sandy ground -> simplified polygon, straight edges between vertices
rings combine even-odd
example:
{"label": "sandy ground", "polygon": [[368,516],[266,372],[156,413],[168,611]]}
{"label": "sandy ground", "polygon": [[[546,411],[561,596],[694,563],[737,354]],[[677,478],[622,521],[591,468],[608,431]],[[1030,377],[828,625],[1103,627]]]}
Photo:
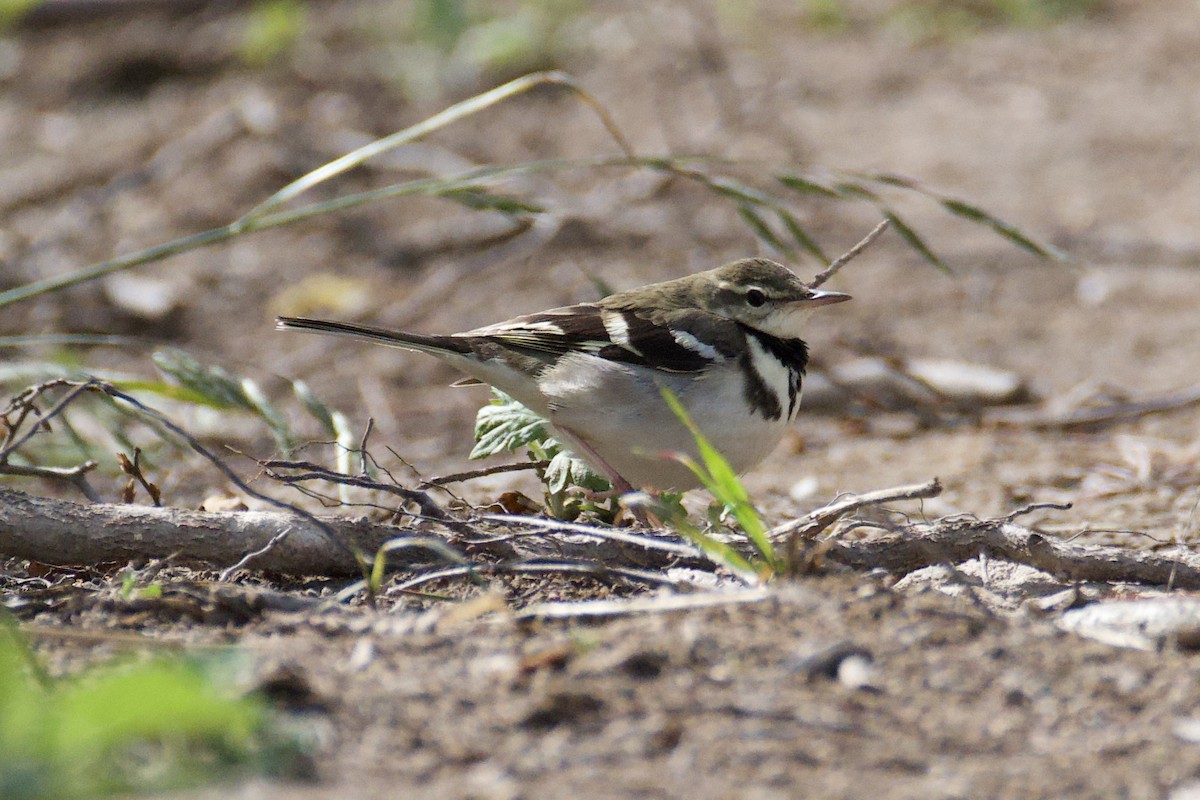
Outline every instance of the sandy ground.
{"label": "sandy ground", "polygon": [[[148,635],[241,642],[266,674],[289,664],[325,702],[317,786],[240,785],[232,796],[410,796],[975,797],[1165,797],[1200,781],[1200,749],[1178,730],[1200,712],[1193,654],[1120,650],[1067,635],[1034,613],[995,618],[957,599],[892,591],[886,577],[838,574],[780,587],[761,603],[586,623],[522,622],[508,610],[463,620],[403,599],[386,611],[349,610],[326,627],[270,615],[234,631],[142,621]],[[920,199],[894,195],[897,206],[956,271],[944,276],[889,235],[834,281],[856,299],[815,319],[809,344],[822,367],[866,353],[959,359],[1016,371],[1046,400],[1099,391],[1143,399],[1195,385],[1200,297],[1200,14],[1194,1],[1110,2],[1056,25],[1030,28],[1004,24],[916,39],[889,16],[900,4],[845,2],[846,27],[822,31],[788,3],[760,2],[744,14],[698,4],[594,4],[555,25],[544,64],[568,70],[606,105],[639,153],[696,152],[775,164],[902,173],[974,202],[1071,254],[1070,264],[1044,262]],[[597,295],[591,275],[621,289],[773,250],[755,240],[726,203],[695,187],[639,172],[517,179],[506,187],[555,209],[555,222],[495,246],[506,221],[435,200],[395,200],[242,239],[5,309],[2,333],[87,332],[138,336],[138,342],[86,352],[88,367],[149,375],[152,344],[166,342],[260,382],[286,405],[287,378],[301,378],[357,424],[376,419],[374,438],[428,476],[467,467],[472,417],[484,395],[445,387],[456,376],[419,356],[273,333],[273,315],[294,310],[446,333]],[[17,27],[0,40],[0,253],[2,289],[228,222],[304,171],[521,71],[430,59],[414,42],[405,4],[363,1],[312,5],[306,29],[286,56],[263,68],[238,60],[246,18],[219,5],[191,14],[136,14]],[[1029,520],[1087,542],[1192,544],[1198,534],[1198,410],[1192,408],[1080,434],[976,424],[917,426],[904,414],[809,414],[747,484],[773,520],[791,517],[840,493],[940,477],[947,488],[923,513],[997,515],[1034,500],[1075,503]],[[562,92],[538,91],[437,134],[428,145],[345,177],[340,190],[382,185],[432,162],[436,169],[618,152],[587,110]],[[848,248],[879,218],[870,206],[801,200],[796,211],[830,253]],[[805,656],[846,642],[870,651],[877,669],[868,689],[803,671]],[[169,503],[188,505],[223,487],[218,476],[185,459],[156,471]],[[554,597],[604,598],[608,587],[524,579],[497,583],[515,607]],[[529,479],[500,475],[464,490],[477,503],[515,486],[536,497]],[[134,303],[148,285],[166,305],[150,311]],[[238,447],[270,448],[250,423]],[[96,482],[114,500],[123,481],[111,476]],[[62,622],[105,627],[104,619],[66,617]],[[347,281],[321,290],[321,276]]]}

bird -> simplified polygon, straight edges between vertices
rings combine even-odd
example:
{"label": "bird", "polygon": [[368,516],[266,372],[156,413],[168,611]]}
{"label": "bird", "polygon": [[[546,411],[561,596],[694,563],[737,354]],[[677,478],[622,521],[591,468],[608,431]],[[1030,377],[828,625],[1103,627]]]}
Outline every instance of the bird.
{"label": "bird", "polygon": [[398,348],[426,353],[470,376],[454,385],[488,384],[504,392],[544,418],[565,446],[610,480],[614,491],[688,491],[701,483],[682,461],[663,455],[677,452],[697,458],[696,438],[667,405],[661,389],[673,392],[696,426],[739,475],[751,469],[774,450],[797,415],[809,349],[800,336],[804,322],[815,308],[849,300],[851,295],[810,286],[786,266],[764,258],[745,258],[710,270],[609,295],[602,300],[551,309],[460,333],[432,335],[336,321],[298,317],[277,317],[277,328],[346,336]]}

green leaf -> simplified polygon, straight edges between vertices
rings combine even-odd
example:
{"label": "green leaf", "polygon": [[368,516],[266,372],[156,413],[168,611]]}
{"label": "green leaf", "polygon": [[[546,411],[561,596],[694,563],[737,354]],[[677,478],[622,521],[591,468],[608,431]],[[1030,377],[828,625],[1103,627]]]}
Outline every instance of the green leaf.
{"label": "green leaf", "polygon": [[[236,379],[219,366],[203,364],[186,352],[176,349],[154,352],[152,359],[156,367],[202,404],[222,409],[239,409],[253,412],[267,424],[278,447],[286,453],[294,449],[295,439],[285,418],[268,400],[258,385],[250,379]],[[186,399],[187,395],[177,395],[175,399]],[[142,387],[149,389],[152,384],[142,383]]]}
{"label": "green leaf", "polygon": [[986,225],[1005,238],[1027,251],[1046,258],[1064,260],[1068,257],[1064,252],[1050,245],[1039,243],[1024,234],[1011,224],[984,211],[978,207],[957,199],[942,196],[937,199],[946,210],[957,216]]}
{"label": "green leaf", "polygon": [[937,202],[948,212],[961,218],[987,226],[1000,235],[1025,250],[1042,257],[1063,260],[1067,258],[1066,254],[1051,245],[1038,242],[1023,233],[1013,225],[992,215],[977,206],[949,196],[927,186],[915,179],[890,173],[856,173],[869,180],[918,193],[930,198]]}
{"label": "green leaf", "polygon": [[879,195],[862,184],[854,181],[843,180],[835,183],[834,188],[841,196],[851,198],[874,201],[880,201]]}
{"label": "green leaf", "polygon": [[707,183],[717,192],[732,199],[755,206],[765,205],[769,206],[774,204],[771,198],[761,192],[726,178],[717,177],[708,179]]}
{"label": "green leaf", "polygon": [[932,265],[944,272],[948,273],[952,272],[948,265],[928,246],[920,235],[891,209],[881,205],[880,210],[889,221],[896,232],[915,250]]}
{"label": "green leaf", "polygon": [[179,385],[194,392],[210,404],[222,408],[232,408],[253,409],[252,403],[246,396],[240,383],[219,366],[205,366],[192,356],[184,351],[173,348],[156,352],[152,356],[152,361],[159,370],[169,377],[177,381]]}
{"label": "green leaf", "polygon": [[[481,458],[491,455],[527,448],[534,459],[550,461],[540,475],[545,487],[547,504],[552,515],[562,518],[573,518],[581,507],[577,499],[566,497],[567,490],[577,487],[595,491],[605,491],[611,487],[608,481],[596,472],[584,461],[576,457],[552,436],[548,423],[541,417],[505,393],[493,388],[491,402],[477,413],[475,434],[476,442],[470,458]],[[600,511],[599,506],[586,506],[595,511]]]}
{"label": "green leaf", "polygon": [[783,208],[777,208],[776,212],[781,222],[787,228],[789,233],[802,249],[814,256],[817,260],[824,264],[828,264],[830,260],[813,238],[807,233],[791,213]]}
{"label": "green leaf", "polygon": [[845,199],[844,195],[836,190],[833,185],[812,177],[806,177],[795,174],[782,174],[776,176],[776,180],[785,186],[795,191],[805,194],[809,194],[836,199]]}
{"label": "green leaf", "polygon": [[757,236],[782,253],[794,258],[794,249],[780,239],[767,223],[750,204],[740,201],[737,205],[737,212],[748,225],[753,229]]}
{"label": "green leaf", "polygon": [[189,404],[219,409],[226,409],[230,407],[224,399],[218,401],[207,395],[189,388],[169,383],[159,380],[137,380],[111,379],[107,381],[117,388],[128,393],[144,393],[153,394],[163,398]]}
{"label": "green leaf", "polygon": [[511,215],[521,215],[542,213],[545,209],[540,206],[508,196],[494,193],[481,187],[473,186],[454,188],[438,192],[438,195],[459,203],[469,208],[480,210],[492,210]]}
{"label": "green leaf", "polygon": [[473,460],[505,452],[515,452],[524,446],[551,438],[545,420],[503,392],[493,389],[493,396],[489,404],[477,413],[475,429],[475,445],[470,455]]}
{"label": "green leaf", "polygon": [[298,753],[299,741],[290,741],[269,729],[262,701],[244,697],[233,681],[227,657],[186,658],[166,657],[87,668],[69,680],[50,680],[13,626],[0,618],[0,796],[15,799],[65,798],[71,800],[164,791],[211,782],[215,776],[230,777],[238,768],[270,773],[280,765],[280,757]]}
{"label": "green leaf", "polygon": [[924,193],[928,191],[924,186],[914,179],[892,173],[875,173],[868,175],[871,179],[877,182],[896,187],[919,192]]}
{"label": "green leaf", "polygon": [[752,563],[731,546],[704,532],[691,523],[681,505],[650,498],[643,505],[669,527],[677,532],[694,545],[712,562],[727,569],[748,584],[755,585],[761,583],[759,572]]}
{"label": "green leaf", "polygon": [[596,491],[602,491],[610,487],[605,478],[597,473],[584,461],[565,450],[561,450],[551,458],[543,476],[547,492],[554,495],[560,494],[570,487],[576,486]]}

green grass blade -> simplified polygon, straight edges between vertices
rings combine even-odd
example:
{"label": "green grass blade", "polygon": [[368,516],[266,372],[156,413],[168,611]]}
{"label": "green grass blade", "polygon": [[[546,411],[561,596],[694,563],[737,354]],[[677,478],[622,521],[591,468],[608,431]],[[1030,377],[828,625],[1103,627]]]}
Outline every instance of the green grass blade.
{"label": "green grass blade", "polygon": [[813,177],[807,177],[796,174],[781,174],[776,176],[777,181],[788,188],[800,193],[834,199],[845,199],[844,195],[837,191],[832,185]]}
{"label": "green grass blade", "polygon": [[881,212],[900,236],[929,263],[945,273],[953,272],[946,263],[931,249],[920,235],[892,209],[886,206],[880,206]]}
{"label": "green grass blade", "polygon": [[662,396],[678,419],[687,427],[696,443],[702,462],[702,466],[683,456],[676,456],[678,460],[690,469],[718,501],[729,507],[742,530],[756,550],[763,558],[773,573],[778,574],[782,566],[767,535],[767,527],[752,504],[747,491],[730,464],[700,431],[675,394],[665,387],[660,387]]}
{"label": "green grass blade", "polygon": [[965,219],[988,226],[998,234],[1025,250],[1041,257],[1059,260],[1067,260],[1066,253],[1050,245],[1038,242],[1027,236],[1011,224],[992,215],[975,206],[954,198],[941,196],[936,199],[950,213]]}
{"label": "green grass blade", "polygon": [[800,224],[798,220],[786,209],[782,207],[775,209],[778,217],[789,233],[801,248],[813,256],[823,264],[828,264],[830,260],[822,249]]}
{"label": "green grass blade", "polygon": [[658,501],[652,500],[646,503],[646,507],[668,526],[700,550],[703,555],[714,563],[727,569],[744,582],[750,585],[757,585],[761,583],[760,572],[748,559],[731,546],[703,532],[689,521],[684,513],[676,506],[670,506]]}
{"label": "green grass blade", "polygon": [[492,192],[479,186],[466,186],[454,188],[438,193],[442,197],[459,203],[474,210],[492,210],[512,216],[519,216],[543,213],[545,208],[510,196]]}
{"label": "green grass blade", "polygon": [[879,183],[918,193],[935,201],[948,212],[966,220],[987,226],[1004,238],[1021,248],[1040,257],[1066,261],[1067,255],[1057,248],[1037,241],[1022,232],[1015,226],[985,211],[979,207],[935,190],[915,179],[891,173],[861,173],[861,177]]}
{"label": "green grass blade", "polygon": [[758,237],[788,257],[793,258],[795,253],[794,249],[778,237],[767,222],[748,202],[737,202],[736,208],[739,215],[755,233]]}

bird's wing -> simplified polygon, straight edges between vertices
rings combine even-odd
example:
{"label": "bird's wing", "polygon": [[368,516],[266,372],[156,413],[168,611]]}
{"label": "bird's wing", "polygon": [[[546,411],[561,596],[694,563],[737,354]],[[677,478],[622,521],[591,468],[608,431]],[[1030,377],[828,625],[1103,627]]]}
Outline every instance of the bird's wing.
{"label": "bird's wing", "polygon": [[676,372],[697,372],[716,362],[728,359],[737,352],[735,338],[744,335],[735,322],[698,310],[676,310],[665,313],[642,314],[631,310],[607,308],[599,304],[581,304],[528,315],[505,322],[456,335],[494,343],[542,361],[551,362],[571,353],[582,353],[617,362]]}

